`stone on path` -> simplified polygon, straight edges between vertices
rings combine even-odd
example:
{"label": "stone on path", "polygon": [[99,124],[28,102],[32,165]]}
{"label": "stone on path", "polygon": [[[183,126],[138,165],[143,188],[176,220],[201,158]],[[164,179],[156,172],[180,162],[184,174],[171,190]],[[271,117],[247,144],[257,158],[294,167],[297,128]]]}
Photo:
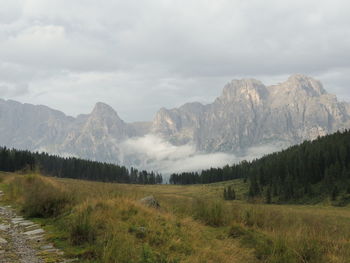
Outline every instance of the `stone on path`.
{"label": "stone on path", "polygon": [[45,232],[43,229],[37,229],[35,230],[24,232],[25,235],[31,236],[41,234]]}
{"label": "stone on path", "polygon": [[30,226],[34,225],[34,223],[30,221],[24,221],[18,224],[21,226],[27,226],[25,227]]}
{"label": "stone on path", "polygon": [[[37,228],[39,228],[39,225],[37,224],[31,224],[33,225],[26,226],[25,229]],[[35,229],[33,229],[33,230],[34,230]],[[29,231],[29,230],[28,229],[28,231]]]}
{"label": "stone on path", "polygon": [[46,245],[39,247],[43,250],[52,249],[54,248],[53,245],[49,244],[47,245]]}
{"label": "stone on path", "polygon": [[12,218],[11,221],[13,224],[17,224],[23,221],[24,221],[26,220],[22,217],[14,217],[16,218]]}
{"label": "stone on path", "polygon": [[0,237],[0,244],[7,244],[8,243],[7,240],[4,239]]}
{"label": "stone on path", "polygon": [[6,231],[11,227],[9,225],[1,224],[0,225],[0,231]]}
{"label": "stone on path", "polygon": [[43,240],[44,238],[44,236],[42,235],[36,235],[34,236],[29,236],[28,238],[29,240],[33,240],[37,242],[39,242]]}

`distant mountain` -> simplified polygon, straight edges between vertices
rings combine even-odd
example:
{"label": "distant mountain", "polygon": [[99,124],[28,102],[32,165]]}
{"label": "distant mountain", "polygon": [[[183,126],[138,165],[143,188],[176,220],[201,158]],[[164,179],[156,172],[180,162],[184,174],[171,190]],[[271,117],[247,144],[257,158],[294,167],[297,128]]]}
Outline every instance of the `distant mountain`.
{"label": "distant mountain", "polygon": [[162,109],[157,113],[152,126],[152,132],[157,133],[175,144],[195,143],[198,150],[209,152],[221,151],[226,152],[235,152],[243,150],[249,147],[267,143],[278,143],[284,146],[288,146],[331,133],[350,126],[349,104],[337,101],[336,96],[327,93],[320,82],[302,75],[293,75],[285,82],[277,85],[267,86],[255,79],[233,80],[225,86],[221,96],[215,100],[212,104],[204,105],[197,103],[186,104],[179,108],[170,110]]}
{"label": "distant mountain", "polygon": [[[350,127],[350,104],[338,101],[336,96],[327,93],[320,82],[304,75],[293,75],[285,82],[277,85],[267,86],[257,80],[252,79],[234,80],[226,85],[221,95],[212,104],[204,105],[197,102],[189,103],[175,109],[160,109],[152,122],[126,123],[119,117],[115,110],[106,104],[100,102],[96,104],[92,112],[74,118],[47,107],[21,103],[10,100],[0,100],[0,145],[21,149],[36,150],[42,150],[61,155],[71,155],[101,161],[131,163],[124,158],[120,144],[130,138],[140,137],[150,133],[154,134],[175,145],[193,144],[199,152],[216,152],[239,153],[250,147],[271,143],[283,147],[295,144],[307,139],[311,139],[331,133],[341,129]],[[132,163],[138,158],[133,156]]]}

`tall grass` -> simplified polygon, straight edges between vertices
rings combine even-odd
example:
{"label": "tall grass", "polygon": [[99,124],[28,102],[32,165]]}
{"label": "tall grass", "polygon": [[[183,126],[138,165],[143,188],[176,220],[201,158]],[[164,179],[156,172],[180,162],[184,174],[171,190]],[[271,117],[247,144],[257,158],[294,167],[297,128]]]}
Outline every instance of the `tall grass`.
{"label": "tall grass", "polygon": [[227,219],[224,215],[224,207],[222,202],[218,201],[213,202],[213,201],[204,200],[196,199],[193,203],[193,215],[195,219],[197,219],[210,226],[217,226],[215,227],[226,225],[224,224],[228,221],[225,219]]}
{"label": "tall grass", "polygon": [[33,217],[54,217],[60,215],[69,205],[73,203],[73,195],[65,191],[56,185],[52,180],[45,178],[45,179],[36,174],[28,174],[28,175],[17,177],[9,183],[8,191],[10,198],[18,200],[21,205],[22,211],[26,216]]}
{"label": "tall grass", "polygon": [[337,221],[332,217],[309,213],[308,210],[299,210],[290,209],[286,206],[257,205],[205,200],[194,202],[193,217],[210,226],[228,226],[229,228],[227,235],[231,238],[240,242],[241,246],[254,249],[256,258],[260,261],[273,263],[278,262],[295,263],[350,262],[350,219],[341,218]]}
{"label": "tall grass", "polygon": [[[258,262],[275,263],[344,263],[350,262],[350,210],[345,208],[288,206],[250,204],[239,201],[228,202],[214,198],[216,194],[221,196],[221,192],[208,186],[189,187],[165,186],[146,186],[109,184],[45,178],[34,174],[29,176],[15,176],[13,180],[8,182],[7,195],[21,205],[24,212],[29,216],[56,217],[54,223],[59,228],[61,240],[76,249],[70,254],[80,257],[80,262],[88,262],[173,263],[177,262],[206,263]],[[140,198],[153,193],[162,205],[160,210],[145,207],[138,202]]]}

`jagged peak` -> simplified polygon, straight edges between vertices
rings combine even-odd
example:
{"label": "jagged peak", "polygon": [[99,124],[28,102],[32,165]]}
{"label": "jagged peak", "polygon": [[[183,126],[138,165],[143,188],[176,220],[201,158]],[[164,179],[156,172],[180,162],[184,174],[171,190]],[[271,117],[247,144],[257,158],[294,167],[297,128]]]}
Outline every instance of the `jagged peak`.
{"label": "jagged peak", "polygon": [[189,103],[186,103],[180,107],[180,109],[187,110],[197,111],[202,109],[205,106],[202,103],[198,102],[193,102]]}
{"label": "jagged peak", "polygon": [[116,115],[116,111],[109,105],[103,102],[97,102],[94,107],[92,113],[115,113]]}
{"label": "jagged peak", "polygon": [[95,105],[93,110],[91,114],[93,116],[97,116],[112,117],[121,120],[116,111],[109,105],[105,103],[101,102],[97,102]]}
{"label": "jagged peak", "polygon": [[286,82],[282,83],[282,85],[288,88],[293,89],[301,89],[305,91],[308,95],[315,96],[320,96],[324,94],[327,94],[326,90],[322,86],[321,82],[311,77],[301,74],[294,74],[290,76]]}
{"label": "jagged peak", "polygon": [[231,100],[238,97],[242,96],[248,96],[260,101],[260,98],[266,94],[266,88],[264,84],[260,81],[252,78],[248,79],[235,79],[230,82],[226,84],[220,97],[220,99],[225,100]]}

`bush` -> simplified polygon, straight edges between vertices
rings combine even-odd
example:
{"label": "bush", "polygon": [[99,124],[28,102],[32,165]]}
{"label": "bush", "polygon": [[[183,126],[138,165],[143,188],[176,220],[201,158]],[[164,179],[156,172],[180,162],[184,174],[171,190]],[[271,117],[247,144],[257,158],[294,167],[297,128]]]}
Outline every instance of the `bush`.
{"label": "bush", "polygon": [[11,182],[8,190],[10,197],[16,199],[21,198],[22,211],[26,216],[31,217],[42,217],[46,218],[51,217],[55,217],[61,214],[68,205],[72,202],[72,198],[64,191],[52,184],[49,179],[43,178],[37,175],[28,175],[26,176],[17,178]]}
{"label": "bush", "polygon": [[194,218],[203,222],[208,225],[213,226],[223,226],[225,223],[224,208],[222,202],[218,201],[210,201],[196,200],[194,203],[193,208],[194,214]]}
{"label": "bush", "polygon": [[73,245],[81,245],[85,243],[89,243],[92,244],[96,241],[97,231],[94,224],[93,223],[91,218],[92,208],[91,206],[87,206],[87,207],[80,211],[76,211],[72,216],[70,224],[70,230],[69,232],[70,236],[70,240]]}
{"label": "bush", "polygon": [[300,257],[302,258],[303,262],[318,263],[326,262],[324,256],[324,250],[321,245],[320,242],[314,239],[310,238],[305,238],[300,240],[299,239],[296,250]]}

